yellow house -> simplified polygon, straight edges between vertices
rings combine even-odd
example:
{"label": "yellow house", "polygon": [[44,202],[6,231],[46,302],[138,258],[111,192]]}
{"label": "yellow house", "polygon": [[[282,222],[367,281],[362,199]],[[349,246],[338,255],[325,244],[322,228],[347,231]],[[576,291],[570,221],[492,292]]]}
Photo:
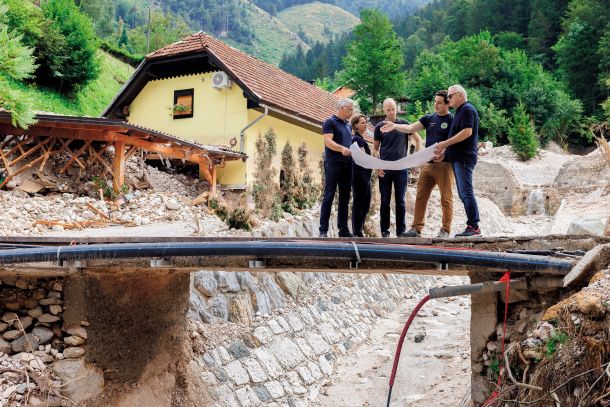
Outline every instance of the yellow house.
{"label": "yellow house", "polygon": [[[233,150],[244,153],[251,158],[243,161],[231,161],[215,172],[218,183],[225,187],[244,188],[253,181],[255,143],[258,136],[270,130],[276,134],[279,153],[288,141],[295,151],[303,142],[309,146],[310,166],[316,170],[324,148],[321,127],[324,120],[336,112],[337,97],[279,69],[232,47],[203,32],[199,32],[149,54],[101,115],[105,117],[121,119],[133,124],[170,134],[176,137],[207,146],[231,146]],[[276,157],[275,168],[280,168],[280,153]]]}

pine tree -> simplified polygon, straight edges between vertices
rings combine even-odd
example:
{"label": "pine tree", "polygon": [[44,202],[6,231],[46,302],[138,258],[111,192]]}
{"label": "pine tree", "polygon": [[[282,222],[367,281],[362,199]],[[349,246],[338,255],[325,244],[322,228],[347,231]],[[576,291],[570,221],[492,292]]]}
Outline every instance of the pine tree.
{"label": "pine tree", "polygon": [[513,113],[513,121],[512,125],[509,129],[508,134],[509,141],[512,149],[517,155],[519,159],[525,161],[535,156],[537,152],[539,144],[532,121],[525,109],[524,103],[519,103],[516,107]]}
{"label": "pine tree", "polygon": [[353,38],[349,46],[347,55],[342,59],[345,71],[342,80],[346,82],[350,81],[358,86],[359,90],[357,96],[361,101],[360,106],[367,114],[374,110],[385,97],[400,96],[405,86],[404,59],[401,49],[401,43],[393,29],[392,25],[387,16],[376,10],[363,10],[361,14],[361,23],[353,29]]}
{"label": "pine tree", "polygon": [[33,50],[24,46],[20,43],[21,35],[16,35],[13,31],[9,32],[6,20],[6,15],[9,8],[0,0],[0,107],[10,112],[13,126],[18,126],[22,128],[26,128],[34,122],[34,114],[29,100],[20,92],[12,90],[8,84],[7,79],[21,80],[30,78],[36,67],[34,64]]}

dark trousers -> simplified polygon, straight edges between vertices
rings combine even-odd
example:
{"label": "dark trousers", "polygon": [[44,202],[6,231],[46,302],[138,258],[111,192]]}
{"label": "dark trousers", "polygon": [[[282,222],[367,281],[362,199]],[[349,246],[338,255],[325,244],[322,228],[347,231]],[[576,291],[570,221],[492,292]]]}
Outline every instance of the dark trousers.
{"label": "dark trousers", "polygon": [[352,231],[354,235],[362,237],[365,220],[369,210],[371,201],[371,172],[369,171],[353,170],[352,181],[352,192],[353,196],[352,207],[352,214],[351,218],[352,224]]}
{"label": "dark trousers", "polygon": [[339,196],[337,220],[337,225],[339,230],[339,234],[349,234],[348,222],[348,215],[351,185],[352,169],[352,162],[325,162],[324,166],[325,172],[325,178],[324,191],[320,215],[320,226],[319,231],[322,233],[328,232],[330,215],[335,192],[338,186],[339,192]]}
{"label": "dark trousers", "polygon": [[464,206],[467,217],[467,225],[469,225],[476,229],[480,220],[477,202],[474,194],[473,183],[473,173],[476,163],[473,163],[461,161],[462,162],[452,162],[452,167],[454,172],[458,194]]}
{"label": "dark trousers", "polygon": [[390,221],[390,203],[392,191],[392,186],[394,186],[396,221],[396,234],[399,235],[406,230],[405,216],[406,212],[405,196],[407,188],[408,176],[408,170],[388,170],[383,177],[379,177],[379,188],[381,197],[380,208],[380,226],[382,234],[389,233]]}

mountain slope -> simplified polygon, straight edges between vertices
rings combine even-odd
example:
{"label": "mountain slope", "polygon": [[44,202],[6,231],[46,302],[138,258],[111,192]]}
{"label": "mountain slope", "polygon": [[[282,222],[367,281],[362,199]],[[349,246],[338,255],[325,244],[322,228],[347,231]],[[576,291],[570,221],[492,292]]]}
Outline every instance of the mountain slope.
{"label": "mountain slope", "polygon": [[335,36],[350,30],[359,23],[359,19],[352,14],[339,7],[325,3],[316,1],[311,3],[300,5],[290,7],[278,13],[278,17],[281,22],[293,32],[298,34],[302,32],[306,37],[305,41],[312,45],[317,42],[326,43]]}
{"label": "mountain slope", "polygon": [[248,9],[248,14],[245,23],[254,33],[255,37],[252,44],[242,44],[220,37],[221,41],[226,41],[258,58],[277,66],[286,51],[296,49],[299,44],[306,50],[310,47],[300,39],[298,35],[285,26],[278,18],[272,16],[267,12],[245,0],[242,2]]}

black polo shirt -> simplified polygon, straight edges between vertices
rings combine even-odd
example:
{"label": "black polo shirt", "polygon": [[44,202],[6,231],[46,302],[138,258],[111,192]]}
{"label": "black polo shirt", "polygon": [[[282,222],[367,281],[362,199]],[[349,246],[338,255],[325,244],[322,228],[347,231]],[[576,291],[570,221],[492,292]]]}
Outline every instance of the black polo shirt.
{"label": "black polo shirt", "polygon": [[[333,134],[333,141],[338,144],[348,148],[350,147],[352,138],[351,127],[347,122],[339,118],[335,114],[324,122],[323,127],[323,134]],[[330,163],[335,162],[342,162],[349,163],[352,159],[348,156],[343,156],[343,154],[325,147],[325,161]]]}
{"label": "black polo shirt", "polygon": [[[383,120],[375,126],[374,133],[374,140],[380,141],[380,158],[383,160],[395,161],[407,156],[408,152],[408,135],[395,129],[395,130],[383,134],[380,129],[384,124]],[[396,119],[395,124],[409,124],[409,122],[401,119]]]}
{"label": "black polo shirt", "polygon": [[[360,148],[364,148],[366,154],[369,155],[371,154],[370,148],[368,144],[360,134],[356,133],[352,135],[352,143],[356,142],[357,144]],[[372,173],[372,170],[362,167],[353,162],[353,167],[354,171],[362,172],[367,173]]]}
{"label": "black polo shirt", "polygon": [[466,139],[456,144],[452,145],[447,148],[446,156],[449,161],[464,161],[475,165],[477,161],[478,143],[478,135],[479,119],[477,111],[469,101],[457,108],[450,129],[448,137],[451,138],[462,130],[468,128],[472,128],[472,135]]}

